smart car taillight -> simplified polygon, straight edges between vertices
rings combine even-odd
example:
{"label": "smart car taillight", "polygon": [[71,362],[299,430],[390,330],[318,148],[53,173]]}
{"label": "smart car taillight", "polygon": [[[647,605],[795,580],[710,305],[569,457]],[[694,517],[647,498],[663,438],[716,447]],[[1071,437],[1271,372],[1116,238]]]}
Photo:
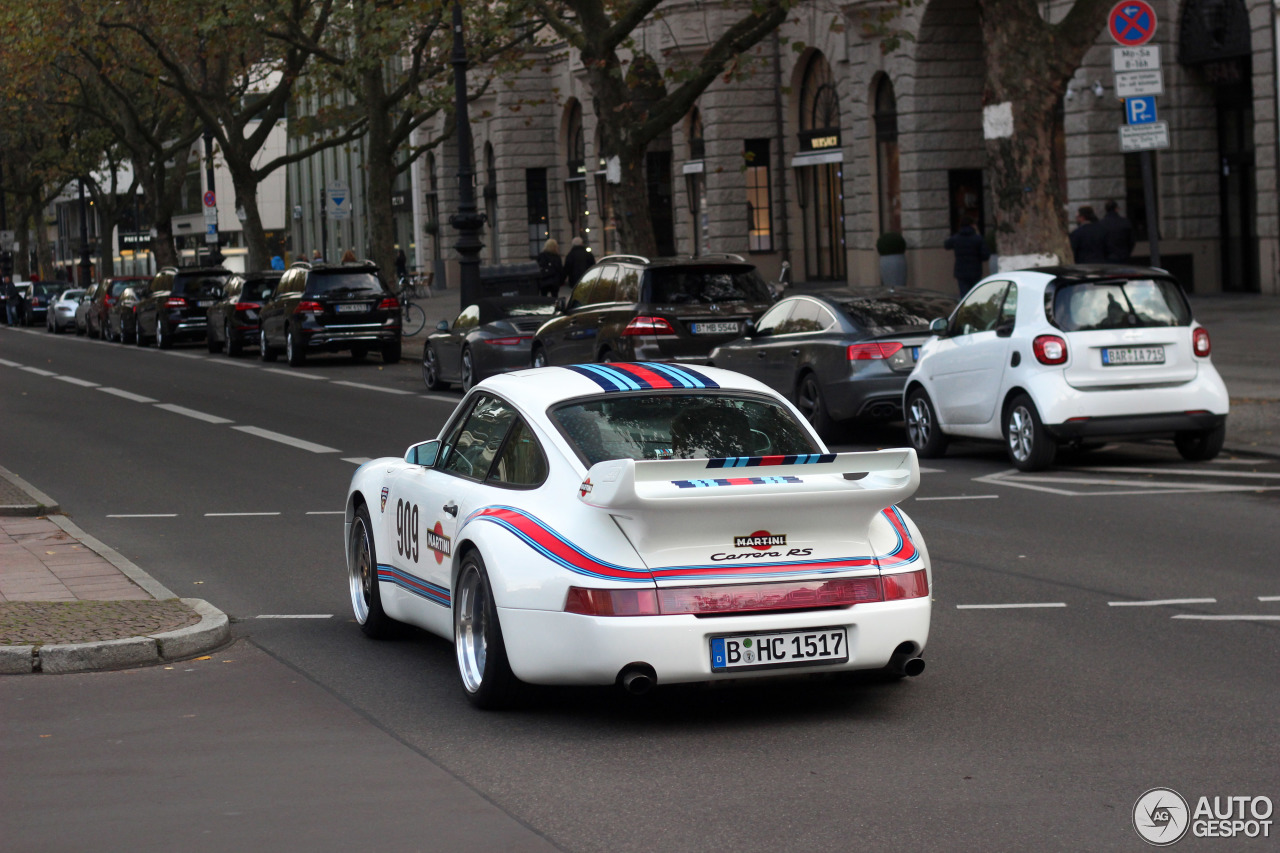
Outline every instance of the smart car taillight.
{"label": "smart car taillight", "polygon": [[869,343],[861,343],[849,345],[847,349],[847,359],[851,361],[858,360],[873,360],[888,359],[902,349],[903,345],[899,342],[873,342]]}
{"label": "smart car taillight", "polygon": [[570,586],[565,606],[565,612],[596,616],[641,616],[658,614],[657,593],[654,589],[588,589]]}
{"label": "smart car taillight", "polygon": [[319,313],[323,311],[323,307],[319,302],[313,301],[300,301],[295,308],[293,313]]}
{"label": "smart car taillight", "polygon": [[912,572],[886,575],[882,577],[884,600],[888,601],[929,596],[929,591],[927,571],[923,569]]}
{"label": "smart car taillight", "polygon": [[386,297],[378,304],[378,310],[397,310],[400,308],[400,304],[395,297]]}
{"label": "smart car taillight", "polygon": [[646,316],[637,316],[630,321],[620,334],[624,336],[644,335],[655,336],[669,335],[674,336],[676,332],[668,320],[662,317]]}
{"label": "smart car taillight", "polygon": [[187,306],[187,299],[180,297],[171,297],[166,298],[165,306],[169,308],[182,308]]}
{"label": "smart car taillight", "polygon": [[1065,363],[1068,356],[1067,346],[1064,339],[1055,335],[1042,335],[1036,337],[1033,342],[1033,351],[1036,358],[1040,363],[1047,365],[1056,365]]}
{"label": "smart car taillight", "polygon": [[1193,350],[1196,356],[1201,357],[1209,357],[1211,350],[1211,343],[1209,334],[1206,329],[1202,327],[1198,327],[1193,332]]}
{"label": "smart car taillight", "polygon": [[491,339],[487,341],[488,344],[500,346],[515,346],[532,340],[533,336],[517,336],[497,338]]}

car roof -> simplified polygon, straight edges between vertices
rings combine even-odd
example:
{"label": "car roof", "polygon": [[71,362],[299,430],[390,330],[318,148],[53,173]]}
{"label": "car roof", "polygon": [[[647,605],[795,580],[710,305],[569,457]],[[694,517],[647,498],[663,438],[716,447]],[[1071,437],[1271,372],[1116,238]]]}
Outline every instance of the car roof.
{"label": "car roof", "polygon": [[496,375],[484,380],[478,387],[491,389],[531,415],[544,413],[548,408],[563,401],[585,397],[607,397],[613,393],[637,392],[636,388],[618,387],[633,379],[639,385],[645,385],[645,375],[667,376],[689,384],[685,387],[661,388],[639,389],[640,394],[649,389],[657,392],[701,389],[754,392],[777,398],[777,393],[762,383],[738,373],[702,365],[690,366],[666,363],[650,364],[611,363],[533,368]]}
{"label": "car roof", "polygon": [[628,264],[642,266],[652,269],[678,267],[702,268],[754,270],[756,266],[738,255],[728,254],[717,254],[694,256],[675,256],[650,259],[642,256],[626,254],[611,254],[596,258],[596,267],[611,263]]}
{"label": "car roof", "polygon": [[1132,278],[1172,277],[1168,271],[1160,268],[1144,266],[1113,264],[1074,264],[1031,268],[1020,272],[1038,273],[1065,282],[1083,282]]}

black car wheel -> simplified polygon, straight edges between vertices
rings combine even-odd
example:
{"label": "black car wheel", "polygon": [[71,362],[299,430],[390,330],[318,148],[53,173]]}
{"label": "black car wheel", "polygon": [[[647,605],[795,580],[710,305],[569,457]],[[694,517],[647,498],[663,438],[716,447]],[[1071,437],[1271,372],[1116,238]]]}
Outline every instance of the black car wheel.
{"label": "black car wheel", "polygon": [[937,458],[945,454],[948,438],[941,430],[937,419],[936,412],[928,395],[922,388],[914,388],[908,397],[905,408],[904,417],[909,442],[921,458]]}
{"label": "black car wheel", "polygon": [[144,347],[147,345],[145,336],[144,336],[142,324],[140,318],[135,318],[134,331],[135,329],[135,337],[134,342],[137,347]]}
{"label": "black car wheel", "polygon": [[164,320],[157,320],[155,339],[157,348],[161,350],[167,350],[172,348],[173,344],[171,333],[166,332]]}
{"label": "black car wheel", "polygon": [[424,384],[428,390],[433,391],[447,390],[449,383],[441,381],[440,376],[438,358],[432,344],[429,342],[424,345],[422,360],[422,375]]}
{"label": "black car wheel", "polygon": [[1209,430],[1194,432],[1180,432],[1175,435],[1175,446],[1182,457],[1189,461],[1207,461],[1216,457],[1220,452],[1223,446],[1225,438],[1225,423]]}
{"label": "black car wheel", "polygon": [[223,348],[222,344],[216,338],[214,331],[215,327],[213,324],[209,324],[208,330],[206,336],[207,351],[212,354],[220,353]]}
{"label": "black car wheel", "polygon": [[836,424],[828,412],[819,380],[813,372],[805,372],[797,383],[795,401],[797,407],[820,436],[825,439],[829,438],[835,430]]}
{"label": "black car wheel", "polygon": [[234,333],[229,320],[224,323],[224,330],[225,352],[230,357],[236,357],[242,354],[243,347],[243,343]]}
{"label": "black car wheel", "polygon": [[1033,401],[1026,394],[1020,394],[1011,401],[1005,413],[1005,428],[1006,446],[1011,460],[1018,470],[1027,472],[1042,470],[1053,462],[1057,449],[1057,442],[1044,428]]}
{"label": "black car wheel", "polygon": [[305,347],[301,339],[301,332],[295,327],[291,327],[286,334],[286,359],[288,364],[292,367],[300,367],[304,365],[306,360]]}
{"label": "black car wheel", "polygon": [[392,342],[384,343],[381,350],[383,362],[387,364],[396,364],[401,360],[402,354],[402,346],[401,341],[397,340]]}
{"label": "black car wheel", "polygon": [[470,390],[476,382],[474,372],[472,353],[469,347],[464,347],[461,354],[461,386],[464,393]]}
{"label": "black car wheel", "polygon": [[484,564],[478,552],[471,551],[464,560],[454,595],[455,648],[459,672],[467,699],[477,707],[490,710],[508,707],[516,698],[520,683],[510,669],[497,612]]}
{"label": "black car wheel", "polygon": [[532,352],[531,363],[534,368],[546,367],[548,363],[545,351],[541,346],[535,346]]}
{"label": "black car wheel", "polygon": [[277,354],[271,347],[267,338],[265,326],[263,326],[260,332],[259,343],[259,353],[261,361],[266,362],[275,362],[277,358]]}

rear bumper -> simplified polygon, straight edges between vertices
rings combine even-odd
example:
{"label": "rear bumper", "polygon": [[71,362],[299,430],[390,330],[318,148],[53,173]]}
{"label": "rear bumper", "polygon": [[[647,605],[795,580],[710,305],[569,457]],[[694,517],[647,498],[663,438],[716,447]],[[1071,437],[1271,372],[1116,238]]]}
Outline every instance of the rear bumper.
{"label": "rear bumper", "polygon": [[886,420],[901,417],[903,392],[909,372],[896,373],[882,362],[864,362],[865,366],[850,375],[824,387],[828,411],[837,420],[855,418],[873,420]]}
{"label": "rear bumper", "polygon": [[1046,431],[1059,441],[1069,441],[1085,439],[1123,439],[1166,437],[1179,432],[1190,431],[1205,431],[1216,428],[1225,423],[1227,416],[1209,413],[1196,413],[1174,412],[1143,415],[1092,418],[1045,426]]}
{"label": "rear bumper", "polygon": [[[901,642],[911,642],[921,651],[927,643],[931,610],[930,597],[856,605],[845,609],[708,618],[685,615],[642,617],[595,617],[554,611],[499,608],[499,617],[512,670],[523,681],[540,684],[612,685],[624,667],[638,662],[653,666],[659,684],[700,682],[884,668]],[[846,627],[850,656],[844,663],[728,672],[711,672],[710,638],[741,633],[799,630]]]}
{"label": "rear bumper", "polygon": [[394,343],[400,340],[400,326],[388,327],[380,325],[353,326],[348,328],[338,327],[329,327],[322,329],[303,329],[302,336],[307,349],[320,349],[339,350],[349,348],[357,344],[378,345]]}

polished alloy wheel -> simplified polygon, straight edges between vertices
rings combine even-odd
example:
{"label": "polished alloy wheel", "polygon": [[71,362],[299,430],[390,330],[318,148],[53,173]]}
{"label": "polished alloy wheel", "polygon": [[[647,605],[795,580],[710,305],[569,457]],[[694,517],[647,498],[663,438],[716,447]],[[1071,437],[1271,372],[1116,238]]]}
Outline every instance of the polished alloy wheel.
{"label": "polished alloy wheel", "polygon": [[486,617],[487,590],[479,571],[472,564],[464,567],[464,574],[456,591],[457,598],[455,606],[455,644],[460,674],[466,689],[473,693],[479,690],[483,683],[487,658]]}
{"label": "polished alloy wheel", "polygon": [[470,390],[474,383],[474,371],[472,361],[472,355],[470,349],[464,349],[461,356],[462,366],[462,385],[464,392]]}
{"label": "polished alloy wheel", "polygon": [[369,532],[362,517],[357,516],[353,524],[351,544],[352,551],[349,561],[349,585],[353,609],[358,622],[363,625],[369,617],[372,586],[376,569],[372,564]]}
{"label": "polished alloy wheel", "polygon": [[916,397],[911,400],[908,408],[906,420],[906,426],[910,443],[915,448],[920,449],[928,444],[933,429],[928,403],[921,397]]}
{"label": "polished alloy wheel", "polygon": [[1010,411],[1008,423],[1008,439],[1010,452],[1016,461],[1025,462],[1029,459],[1034,451],[1034,425],[1031,414],[1024,405],[1015,405]]}

